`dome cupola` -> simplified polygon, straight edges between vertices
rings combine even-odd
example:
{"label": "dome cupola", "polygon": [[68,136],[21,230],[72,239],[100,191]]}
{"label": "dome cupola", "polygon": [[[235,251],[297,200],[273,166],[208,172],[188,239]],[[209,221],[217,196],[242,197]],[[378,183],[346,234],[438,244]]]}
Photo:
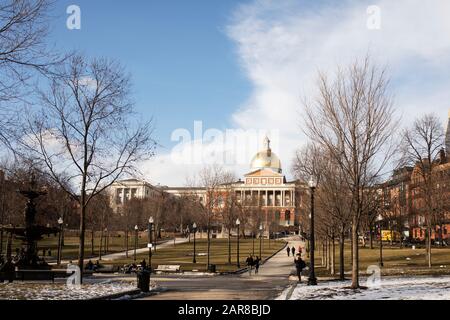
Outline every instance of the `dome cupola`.
{"label": "dome cupola", "polygon": [[282,173],[281,161],[276,154],[272,152],[270,145],[271,142],[267,136],[264,143],[265,149],[257,153],[253,159],[251,163],[251,167],[252,171],[263,169],[270,169],[277,173]]}

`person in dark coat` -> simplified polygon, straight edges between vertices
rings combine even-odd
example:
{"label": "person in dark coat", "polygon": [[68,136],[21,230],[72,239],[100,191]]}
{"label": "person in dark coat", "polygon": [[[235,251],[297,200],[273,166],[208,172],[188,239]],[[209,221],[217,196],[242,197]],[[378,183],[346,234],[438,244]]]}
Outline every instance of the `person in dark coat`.
{"label": "person in dark coat", "polygon": [[287,252],[288,257],[290,257],[291,252],[291,248],[288,246],[286,250]]}
{"label": "person in dark coat", "polygon": [[301,282],[301,275],[302,271],[306,268],[306,264],[302,259],[299,253],[294,261],[296,269],[299,282]]}
{"label": "person in dark coat", "polygon": [[252,256],[250,255],[249,255],[246,261],[247,266],[249,271],[249,275],[251,276],[252,269],[254,262],[254,260]]}
{"label": "person in dark coat", "polygon": [[255,270],[255,274],[258,274],[259,273],[260,261],[261,261],[260,257],[256,257],[255,262],[254,260]]}
{"label": "person in dark coat", "polygon": [[93,262],[92,262],[90,259],[86,265],[86,270],[91,271],[93,270],[94,266]]}
{"label": "person in dark coat", "polygon": [[4,273],[8,282],[11,283],[14,281],[15,277],[15,266],[12,261],[12,258],[7,258],[7,260],[1,267],[0,272]]}
{"label": "person in dark coat", "polygon": [[140,263],[141,265],[142,270],[146,270],[147,268],[146,260],[145,259]]}
{"label": "person in dark coat", "polygon": [[293,245],[291,252],[292,250],[292,256],[295,257],[296,250],[294,246]]}

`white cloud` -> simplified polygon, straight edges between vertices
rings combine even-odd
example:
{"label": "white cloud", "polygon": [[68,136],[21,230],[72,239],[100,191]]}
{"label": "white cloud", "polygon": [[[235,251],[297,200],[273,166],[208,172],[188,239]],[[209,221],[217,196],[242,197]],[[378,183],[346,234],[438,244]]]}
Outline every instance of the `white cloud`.
{"label": "white cloud", "polygon": [[[303,141],[301,130],[301,98],[314,96],[314,87],[317,71],[333,72],[337,64],[344,65],[357,57],[362,57],[368,52],[376,62],[387,66],[392,79],[392,89],[396,99],[396,105],[406,125],[417,115],[426,112],[436,112],[446,123],[447,111],[450,106],[450,80],[448,73],[450,66],[450,1],[444,0],[423,1],[419,0],[397,0],[347,1],[340,2],[330,1],[312,5],[306,1],[284,1],[256,0],[237,8],[227,29],[227,34],[237,47],[237,52],[242,69],[254,87],[249,97],[231,116],[236,128],[248,129],[255,128],[274,129],[280,131],[279,144],[275,146],[284,164],[284,170],[288,171],[295,150]],[[175,166],[165,154],[155,158],[156,162],[164,161],[164,166],[147,171],[155,180],[170,184],[181,184],[184,180],[185,174],[198,168]],[[371,4],[381,8],[381,30],[371,30],[367,29],[367,8]],[[240,172],[245,172],[245,166],[240,166]]]}

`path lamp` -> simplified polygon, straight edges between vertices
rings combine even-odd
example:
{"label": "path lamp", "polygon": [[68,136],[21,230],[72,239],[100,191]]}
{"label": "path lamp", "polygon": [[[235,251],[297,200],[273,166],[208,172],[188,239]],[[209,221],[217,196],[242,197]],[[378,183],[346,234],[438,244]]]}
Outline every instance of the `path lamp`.
{"label": "path lamp", "polygon": [[310,273],[308,281],[308,285],[311,286],[316,286],[317,284],[317,279],[315,275],[314,262],[315,239],[314,230],[314,194],[315,190],[317,187],[317,182],[314,177],[311,177],[309,184],[311,196],[311,208],[310,231]]}
{"label": "path lamp", "polygon": [[154,219],[153,217],[150,217],[148,223],[148,240],[149,258],[149,269],[151,273],[152,267],[152,246],[153,248],[152,233],[153,229]]}
{"label": "path lamp", "polygon": [[240,268],[240,252],[239,254],[240,246],[240,227],[241,221],[240,223],[239,217],[236,221],[237,231],[237,267]]}
{"label": "path lamp", "polygon": [[58,267],[61,263],[62,247],[62,238],[63,224],[64,222],[62,218],[60,218],[58,219],[59,231],[58,248],[57,257],[57,263]]}
{"label": "path lamp", "polygon": [[255,255],[255,238],[256,236],[254,231],[252,231],[252,254]]}
{"label": "path lamp", "polygon": [[195,222],[192,227],[193,227],[192,229],[194,236],[193,238],[194,242],[194,246],[193,263],[195,264],[197,263],[196,258],[196,239],[197,225]]}
{"label": "path lamp", "polygon": [[259,257],[262,261],[262,246],[263,230],[263,226],[262,223],[259,227],[260,235],[260,244]]}
{"label": "path lamp", "polygon": [[384,266],[383,259],[383,243],[382,226],[383,216],[380,214],[377,219],[379,227],[380,241],[380,253],[379,262],[379,266],[382,267]]}
{"label": "path lamp", "polygon": [[138,230],[139,228],[136,224],[134,228],[135,230],[135,236],[134,253],[134,260],[136,263],[137,255],[136,257],[137,252],[138,236]]}
{"label": "path lamp", "polygon": [[107,254],[109,250],[109,243],[108,228],[105,228],[105,254]]}

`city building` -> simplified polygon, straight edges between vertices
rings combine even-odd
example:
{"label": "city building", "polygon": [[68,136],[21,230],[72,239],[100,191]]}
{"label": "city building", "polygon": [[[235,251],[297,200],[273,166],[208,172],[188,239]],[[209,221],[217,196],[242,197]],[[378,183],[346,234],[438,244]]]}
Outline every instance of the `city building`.
{"label": "city building", "polygon": [[110,195],[111,201],[111,205],[112,209],[116,212],[122,208],[124,204],[128,201],[132,199],[139,199],[154,198],[161,194],[162,190],[158,187],[156,187],[147,182],[143,180],[135,179],[128,179],[115,182],[114,184],[109,187],[108,191]]}
{"label": "city building", "polygon": [[[217,197],[213,210],[218,213],[223,207],[226,200],[232,197],[236,204],[236,210],[240,210],[245,213],[252,214],[252,218],[264,226],[264,234],[280,232],[299,232],[301,228],[300,213],[305,207],[304,201],[308,199],[305,195],[308,187],[298,181],[288,181],[283,173],[281,161],[277,155],[271,150],[270,140],[266,137],[264,150],[257,153],[251,161],[249,173],[242,178],[235,182],[216,186],[213,192],[209,186],[197,187],[156,187],[146,182],[135,179],[126,180],[117,182],[110,188],[112,199],[111,203],[116,210],[130,199],[135,198],[148,198],[157,195],[162,192],[176,197],[195,196],[204,206],[211,201],[210,197]],[[220,214],[216,214],[213,226],[213,236],[218,236],[224,232]]]}
{"label": "city building", "polygon": [[449,111],[448,118],[448,122],[447,127],[445,139],[445,147],[447,155],[449,155],[450,153],[450,109]]}

